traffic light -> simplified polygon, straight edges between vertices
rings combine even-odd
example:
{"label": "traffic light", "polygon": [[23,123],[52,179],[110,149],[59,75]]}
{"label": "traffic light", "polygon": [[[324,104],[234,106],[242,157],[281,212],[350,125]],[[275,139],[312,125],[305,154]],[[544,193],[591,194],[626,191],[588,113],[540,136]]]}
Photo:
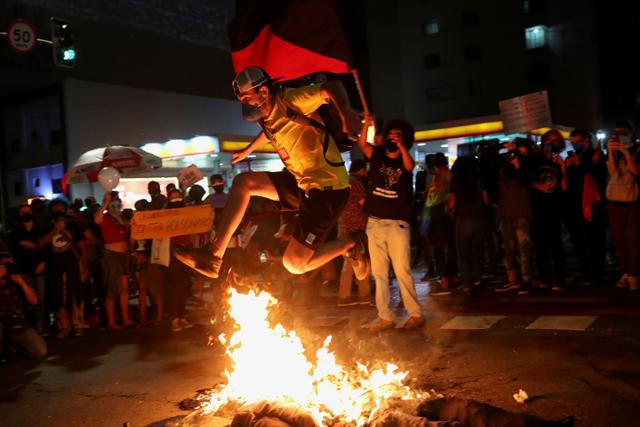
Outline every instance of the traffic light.
{"label": "traffic light", "polygon": [[66,67],[70,68],[74,67],[76,59],[76,51],[73,38],[73,30],[70,22],[57,18],[51,18],[51,32],[52,36],[53,58],[54,64],[61,67]]}

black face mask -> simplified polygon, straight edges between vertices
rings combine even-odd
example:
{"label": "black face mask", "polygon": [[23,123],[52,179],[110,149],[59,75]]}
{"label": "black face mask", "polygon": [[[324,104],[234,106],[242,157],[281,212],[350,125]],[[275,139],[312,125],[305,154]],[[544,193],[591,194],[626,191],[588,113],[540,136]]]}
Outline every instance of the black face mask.
{"label": "black face mask", "polygon": [[19,216],[20,221],[24,223],[32,222],[34,219],[34,218],[33,214],[23,214]]}
{"label": "black face mask", "polygon": [[245,121],[252,122],[257,122],[263,118],[261,109],[257,106],[253,106],[248,104],[242,103],[242,116]]}
{"label": "black face mask", "polygon": [[6,272],[4,276],[0,276],[0,279],[9,279],[14,274],[15,268],[14,269],[15,266],[13,262],[7,262],[3,264],[2,265],[6,268]]}
{"label": "black face mask", "polygon": [[214,192],[218,193],[222,193],[224,189],[224,185],[220,184],[222,185],[216,185],[212,186]]}
{"label": "black face mask", "polygon": [[575,153],[579,156],[583,153],[584,153],[586,149],[586,145],[584,144],[575,144],[573,146]]}

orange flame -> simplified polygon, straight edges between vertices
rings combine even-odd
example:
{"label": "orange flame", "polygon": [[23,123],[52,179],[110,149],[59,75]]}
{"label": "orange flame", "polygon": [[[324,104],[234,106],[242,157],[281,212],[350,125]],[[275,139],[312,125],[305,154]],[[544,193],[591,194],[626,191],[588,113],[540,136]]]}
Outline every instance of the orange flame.
{"label": "orange flame", "polygon": [[389,398],[416,399],[422,397],[402,384],[408,373],[398,371],[398,367],[388,362],[384,368],[370,370],[362,363],[358,362],[355,368],[349,371],[336,362],[335,354],[329,350],[330,336],[326,338],[322,347],[316,351],[316,359],[313,363],[305,356],[305,348],[295,331],[287,331],[281,324],[271,327],[268,321],[269,308],[278,302],[268,292],[242,294],[232,289],[229,302],[231,316],[236,320],[237,330],[229,337],[222,334],[219,338],[232,362],[232,366],[226,371],[227,382],[216,395],[212,396],[205,406],[205,412],[215,412],[227,403],[234,402],[240,405],[265,400],[295,402],[310,413],[318,425],[326,425],[338,422],[361,426],[378,414]]}

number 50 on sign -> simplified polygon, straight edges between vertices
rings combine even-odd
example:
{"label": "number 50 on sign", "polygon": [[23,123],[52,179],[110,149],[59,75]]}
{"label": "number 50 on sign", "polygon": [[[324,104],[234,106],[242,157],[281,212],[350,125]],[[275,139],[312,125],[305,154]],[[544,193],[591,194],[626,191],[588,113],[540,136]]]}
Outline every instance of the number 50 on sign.
{"label": "number 50 on sign", "polygon": [[11,22],[8,27],[6,36],[9,47],[14,53],[25,54],[30,53],[35,47],[37,40],[37,35],[33,26],[29,22],[19,19]]}

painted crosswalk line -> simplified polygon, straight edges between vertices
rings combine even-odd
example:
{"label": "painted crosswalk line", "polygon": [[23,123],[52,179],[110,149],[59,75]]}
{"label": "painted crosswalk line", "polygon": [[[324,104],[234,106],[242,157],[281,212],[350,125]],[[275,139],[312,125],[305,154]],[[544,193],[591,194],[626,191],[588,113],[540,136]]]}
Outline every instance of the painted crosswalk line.
{"label": "painted crosswalk line", "polygon": [[459,330],[470,330],[489,329],[499,321],[505,318],[505,316],[457,316],[452,319],[443,325],[440,329]]}
{"label": "painted crosswalk line", "polygon": [[540,316],[525,329],[534,330],[559,330],[582,331],[586,330],[597,318],[597,316]]}

